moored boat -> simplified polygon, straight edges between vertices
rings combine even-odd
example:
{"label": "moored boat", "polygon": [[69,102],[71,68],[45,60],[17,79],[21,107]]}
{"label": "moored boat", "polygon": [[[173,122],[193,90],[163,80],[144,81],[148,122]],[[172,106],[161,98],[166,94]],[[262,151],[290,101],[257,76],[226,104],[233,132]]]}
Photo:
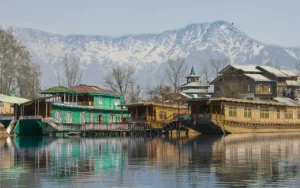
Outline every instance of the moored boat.
{"label": "moored boat", "polygon": [[299,101],[288,98],[278,97],[268,101],[225,98],[200,98],[190,99],[187,101],[191,112],[189,119],[184,121],[184,125],[200,133],[215,134],[245,133],[259,132],[264,133],[300,132],[300,105]]}

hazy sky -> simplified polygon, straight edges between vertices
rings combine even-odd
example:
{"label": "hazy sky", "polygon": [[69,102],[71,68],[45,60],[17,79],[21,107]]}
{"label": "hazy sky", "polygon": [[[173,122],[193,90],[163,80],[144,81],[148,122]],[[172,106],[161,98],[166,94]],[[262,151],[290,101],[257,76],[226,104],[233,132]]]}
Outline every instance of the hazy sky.
{"label": "hazy sky", "polygon": [[250,36],[260,41],[271,44],[277,44],[285,46],[300,46],[300,0],[217,0],[120,0],[18,0],[0,0],[0,25],[6,25],[33,28],[55,33],[66,34],[87,34],[100,35],[119,36],[127,34],[156,33],[166,30],[180,28],[192,23],[197,23],[210,22],[218,20],[224,20],[230,22],[234,22],[234,26]]}

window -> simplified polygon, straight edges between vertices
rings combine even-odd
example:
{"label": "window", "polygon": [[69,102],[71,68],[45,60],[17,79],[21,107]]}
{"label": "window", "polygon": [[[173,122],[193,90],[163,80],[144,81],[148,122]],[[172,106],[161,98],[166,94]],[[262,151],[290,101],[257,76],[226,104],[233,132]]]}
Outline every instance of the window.
{"label": "window", "polygon": [[229,107],[229,116],[232,117],[236,117],[236,107]]}
{"label": "window", "polygon": [[244,117],[247,118],[251,118],[252,114],[251,109],[244,109]]}
{"label": "window", "polygon": [[297,111],[297,119],[300,119],[300,111]]}
{"label": "window", "polygon": [[166,113],[167,112],[160,111],[159,114],[159,118],[163,120],[164,120],[168,117],[165,116],[167,116]]}
{"label": "window", "polygon": [[98,104],[102,104],[103,103],[102,98],[100,95],[98,98]]}
{"label": "window", "polygon": [[94,114],[92,112],[90,115],[90,122],[94,122]]}
{"label": "window", "polygon": [[248,92],[252,91],[251,90],[251,87],[249,83],[248,85]]}
{"label": "window", "polygon": [[263,109],[261,110],[260,111],[260,118],[267,119],[269,118],[269,110],[267,109]]}
{"label": "window", "polygon": [[289,110],[285,111],[285,119],[293,119],[293,111],[292,110]]}
{"label": "window", "polygon": [[114,114],[110,114],[109,121],[109,123],[113,123],[114,119]]}
{"label": "window", "polygon": [[115,98],[114,100],[114,104],[117,105],[119,104],[119,99]]}
{"label": "window", "polygon": [[100,122],[101,124],[102,120],[102,114],[99,114],[98,117],[98,122]]}
{"label": "window", "polygon": [[86,116],[84,112],[81,112],[80,117],[80,123],[82,123],[82,124],[86,122]]}
{"label": "window", "polygon": [[277,109],[277,119],[280,119],[280,109]]}
{"label": "window", "polygon": [[67,112],[66,121],[66,123],[72,123],[72,113],[71,112]]}
{"label": "window", "polygon": [[55,113],[55,120],[59,122],[61,122],[61,114],[59,110],[58,109]]}

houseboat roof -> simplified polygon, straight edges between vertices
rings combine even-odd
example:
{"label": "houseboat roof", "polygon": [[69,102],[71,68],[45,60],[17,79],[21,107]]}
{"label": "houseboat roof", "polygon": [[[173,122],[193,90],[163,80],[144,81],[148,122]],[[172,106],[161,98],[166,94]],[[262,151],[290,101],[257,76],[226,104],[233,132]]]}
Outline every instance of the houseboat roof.
{"label": "houseboat roof", "polygon": [[66,87],[62,86],[58,85],[60,86],[55,86],[47,89],[40,92],[42,94],[49,94],[64,93],[75,93],[75,92]]}
{"label": "houseboat roof", "polygon": [[[124,104],[120,106],[124,106],[129,107],[146,106],[154,106],[167,107],[174,108],[178,108],[178,105],[174,105],[161,103],[149,102],[141,102],[143,103],[138,103]],[[179,108],[186,108],[188,107],[184,106],[180,105]]]}
{"label": "houseboat roof", "polygon": [[221,71],[220,70],[220,74],[221,74],[230,68],[233,68],[238,70],[242,70],[243,72],[254,73],[261,73],[261,71],[255,67],[258,67],[255,65],[229,65],[226,67]]}
{"label": "houseboat roof", "polygon": [[260,74],[245,74],[245,76],[255,81],[262,82],[274,82],[274,80],[272,80]]}
{"label": "houseboat roof", "polygon": [[292,99],[291,98],[283,97],[277,97],[273,99],[276,101],[282,103],[287,106],[300,106],[300,102]]}
{"label": "houseboat roof", "polygon": [[257,104],[274,105],[281,106],[285,106],[287,105],[281,102],[271,101],[254,100],[242,99],[229,98],[221,97],[219,98],[199,98],[187,99],[187,102],[198,101],[220,101],[233,102],[244,103],[253,104]]}
{"label": "houseboat roof", "polygon": [[300,81],[290,80],[286,80],[286,84],[289,86],[298,86],[296,87],[300,86]]}
{"label": "houseboat roof", "polygon": [[96,86],[92,86],[81,84],[76,86],[75,86],[70,89],[73,91],[79,93],[90,93],[107,94],[113,94],[117,95],[117,93],[101,88],[100,88]]}
{"label": "houseboat roof", "polygon": [[0,102],[14,104],[22,104],[27,102],[30,101],[30,100],[23,98],[12,96],[6,96],[2,98],[0,98]]}
{"label": "houseboat roof", "polygon": [[292,77],[297,76],[296,74],[291,71],[285,70],[280,70],[270,66],[257,66],[257,68],[259,68],[271,74],[272,74],[277,77]]}

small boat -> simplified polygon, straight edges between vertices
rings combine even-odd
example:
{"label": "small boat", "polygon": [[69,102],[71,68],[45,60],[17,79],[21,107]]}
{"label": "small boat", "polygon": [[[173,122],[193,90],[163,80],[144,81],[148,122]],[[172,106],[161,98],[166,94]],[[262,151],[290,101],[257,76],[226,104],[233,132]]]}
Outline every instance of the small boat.
{"label": "small boat", "polygon": [[76,136],[80,135],[80,132],[68,132],[67,135],[70,136]]}

